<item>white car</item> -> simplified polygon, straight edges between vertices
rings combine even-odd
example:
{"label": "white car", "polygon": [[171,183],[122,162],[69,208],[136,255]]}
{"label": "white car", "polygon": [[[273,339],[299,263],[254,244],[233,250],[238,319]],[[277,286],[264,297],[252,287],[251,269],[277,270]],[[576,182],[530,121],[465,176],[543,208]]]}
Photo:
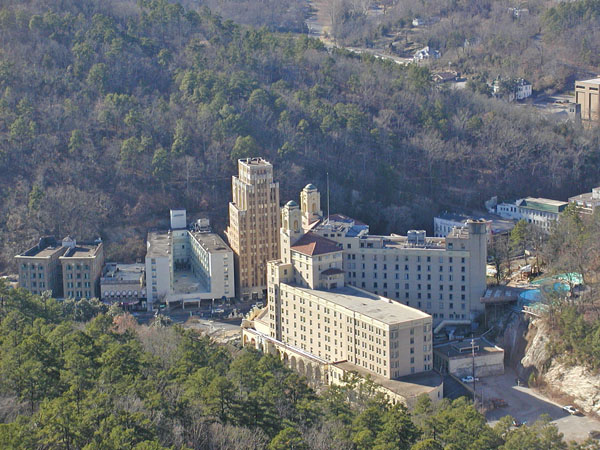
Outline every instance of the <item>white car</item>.
{"label": "white car", "polygon": [[580,414],[579,410],[574,407],[571,405],[565,405],[567,406],[563,406],[562,409],[572,415],[578,415]]}
{"label": "white car", "polygon": [[471,376],[468,376],[461,379],[461,381],[465,383],[473,383],[475,381],[479,381],[479,378]]}

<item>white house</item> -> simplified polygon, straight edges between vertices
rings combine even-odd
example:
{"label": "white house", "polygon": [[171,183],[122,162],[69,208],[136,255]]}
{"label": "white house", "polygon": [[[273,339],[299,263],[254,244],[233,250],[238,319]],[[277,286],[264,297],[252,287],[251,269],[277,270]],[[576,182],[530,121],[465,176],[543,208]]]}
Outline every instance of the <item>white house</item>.
{"label": "white house", "polygon": [[423,60],[434,59],[438,59],[441,57],[441,53],[437,50],[432,49],[431,50],[429,46],[427,46],[422,49],[418,51],[414,54],[413,59],[416,62]]}

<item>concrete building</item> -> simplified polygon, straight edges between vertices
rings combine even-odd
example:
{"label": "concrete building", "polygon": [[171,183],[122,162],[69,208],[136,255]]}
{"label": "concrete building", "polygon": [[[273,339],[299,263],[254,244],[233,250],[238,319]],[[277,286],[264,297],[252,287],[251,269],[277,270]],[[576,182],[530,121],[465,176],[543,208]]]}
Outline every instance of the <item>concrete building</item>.
{"label": "concrete building", "polygon": [[180,304],[184,307],[188,304],[198,304],[203,300],[213,300],[230,299],[235,297],[234,277],[235,273],[233,252],[217,234],[211,232],[207,220],[202,220],[187,228],[186,210],[171,210],[171,229],[167,231],[152,231],[148,233],[145,267],[146,273],[146,293],[148,309],[159,303]]}
{"label": "concrete building", "polygon": [[278,231],[281,225],[279,206],[279,184],[273,181],[273,167],[269,162],[261,158],[248,158],[238,160],[238,176],[232,176],[232,200],[229,204],[229,225],[226,231],[226,235],[230,246],[234,253],[237,278],[236,287],[239,296],[244,299],[255,298],[264,298],[266,293],[266,262],[279,257],[279,242]]}
{"label": "concrete building", "polygon": [[595,210],[600,204],[600,187],[595,187],[597,188],[593,188],[591,192],[581,194],[569,198],[569,203],[573,203],[577,205],[584,213],[593,214]]}
{"label": "concrete building", "polygon": [[107,263],[104,267],[100,283],[101,300],[106,303],[117,303],[127,307],[137,306],[145,307],[146,292],[145,279],[145,264],[131,264]]}
{"label": "concrete building", "polygon": [[504,373],[504,350],[497,346],[489,342],[484,338],[476,338],[442,344],[434,346],[434,365],[437,370],[443,373],[449,373],[459,378],[473,375],[473,365],[475,368],[475,376],[480,377],[500,375]]}
{"label": "concrete building", "polygon": [[[305,375],[310,365],[310,379],[318,374],[319,382],[342,383],[344,374],[355,372],[361,375],[372,375],[381,388],[394,399],[406,403],[413,393],[427,393],[435,400],[441,398],[442,381],[438,375],[432,372],[432,319],[429,314],[382,296],[357,288],[345,282],[344,249],[340,243],[311,231],[304,232],[301,226],[303,213],[308,214],[319,209],[316,195],[313,209],[310,201],[302,211],[296,202],[290,201],[282,208],[281,259],[267,262],[268,306],[243,324],[243,343],[270,351],[276,351],[284,361],[294,359],[290,364]],[[429,379],[429,385],[419,385],[400,378],[421,373],[423,379]],[[304,191],[314,192],[310,184]]]}
{"label": "concrete building", "polygon": [[487,230],[485,221],[468,221],[466,227],[454,228],[446,238],[428,238],[423,230],[410,230],[407,236],[394,235],[384,236],[370,235],[368,225],[342,215],[336,214],[313,223],[310,231],[337,243],[343,251],[343,269],[345,276],[345,283],[393,299],[431,314],[435,324],[445,323],[467,324],[484,309],[480,301],[486,287]]}
{"label": "concrete building", "polygon": [[593,78],[595,79],[584,80],[575,82],[575,102],[580,105],[580,116],[583,123],[589,125],[598,125],[600,122],[600,78]]}
{"label": "concrete building", "polygon": [[62,267],[63,281],[63,292],[65,298],[100,298],[100,280],[104,263],[104,250],[102,242],[99,240],[92,242],[79,242],[69,237],[65,237],[62,242],[62,246],[67,248],[65,252],[59,259]]}
{"label": "concrete building", "polygon": [[566,207],[569,204],[566,202],[543,198],[538,198],[528,197],[523,199],[517,200],[514,204],[506,203],[501,203],[496,206],[496,213],[501,217],[514,220],[524,220],[536,226],[545,232],[549,232],[552,226],[559,218],[560,214]]}
{"label": "concrete building", "polygon": [[35,294],[40,294],[45,291],[50,291],[53,297],[61,298],[63,294],[62,269],[59,258],[66,252],[67,248],[58,243],[54,237],[42,237],[36,245],[20,255],[15,256],[19,272],[19,287],[26,289]]}
{"label": "concrete building", "polygon": [[512,220],[508,220],[496,215],[484,213],[473,213],[473,214],[454,212],[444,212],[434,217],[434,237],[445,237],[456,227],[462,227],[466,226],[469,220],[480,220],[485,222],[489,243],[494,235],[508,234],[514,228],[515,222]]}

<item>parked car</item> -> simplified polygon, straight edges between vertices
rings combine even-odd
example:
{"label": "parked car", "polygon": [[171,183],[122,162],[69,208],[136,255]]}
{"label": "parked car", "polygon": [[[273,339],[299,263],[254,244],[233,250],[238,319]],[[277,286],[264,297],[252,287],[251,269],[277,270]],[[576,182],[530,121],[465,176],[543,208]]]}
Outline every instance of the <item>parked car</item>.
{"label": "parked car", "polygon": [[465,383],[472,383],[475,381],[479,381],[479,378],[471,376],[469,376],[461,378],[461,381]]}
{"label": "parked car", "polygon": [[581,414],[580,411],[571,405],[565,405],[567,406],[563,406],[562,409],[572,415],[579,415]]}
{"label": "parked car", "polygon": [[514,418],[512,425],[517,428],[521,426],[526,424],[526,421],[521,422],[515,419]]}

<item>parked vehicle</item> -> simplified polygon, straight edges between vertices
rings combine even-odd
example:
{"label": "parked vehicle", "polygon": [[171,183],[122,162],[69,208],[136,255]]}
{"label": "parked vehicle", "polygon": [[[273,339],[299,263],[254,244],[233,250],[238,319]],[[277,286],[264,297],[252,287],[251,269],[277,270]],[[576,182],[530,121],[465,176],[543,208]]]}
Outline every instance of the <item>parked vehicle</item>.
{"label": "parked vehicle", "polygon": [[471,376],[467,376],[462,378],[461,381],[465,383],[473,383],[475,381],[479,381],[479,378]]}
{"label": "parked vehicle", "polygon": [[562,409],[572,415],[579,415],[581,414],[580,411],[571,405],[565,405],[567,406],[563,406]]}

